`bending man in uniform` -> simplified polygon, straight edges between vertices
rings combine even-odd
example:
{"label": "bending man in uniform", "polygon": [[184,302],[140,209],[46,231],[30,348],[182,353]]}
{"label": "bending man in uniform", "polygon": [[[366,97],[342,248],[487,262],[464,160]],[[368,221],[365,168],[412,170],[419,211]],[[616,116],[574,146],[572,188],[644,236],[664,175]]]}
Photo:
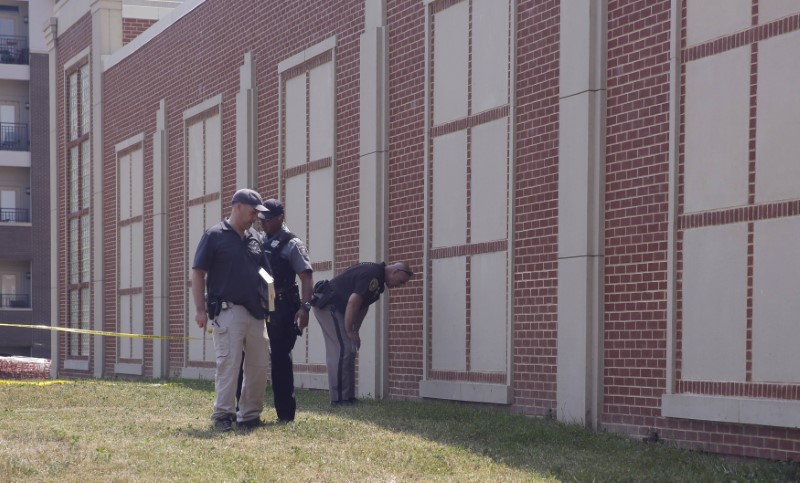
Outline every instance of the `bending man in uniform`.
{"label": "bending man in uniform", "polygon": [[[230,217],[210,227],[199,242],[192,267],[192,294],[196,312],[195,321],[204,330],[211,318],[216,356],[215,401],[211,419],[214,427],[220,431],[230,431],[234,420],[240,428],[251,428],[261,425],[260,415],[263,409],[264,397],[267,382],[268,342],[265,321],[268,307],[264,304],[265,284],[258,273],[261,268],[269,271],[269,265],[258,235],[251,227],[259,212],[266,212],[259,194],[255,190],[241,189],[234,193]],[[235,401],[238,374],[243,350],[247,353],[241,398],[237,412]],[[207,290],[208,302],[203,298]]]}
{"label": "bending man in uniform", "polygon": [[[313,293],[312,269],[306,248],[301,240],[288,230],[284,224],[285,217],[283,204],[274,198],[264,202],[269,211],[258,214],[265,234],[264,249],[273,270],[275,293],[275,309],[267,325],[271,350],[271,372],[275,406],[278,420],[282,422],[294,421],[296,409],[294,390],[292,351],[298,336],[308,325],[311,298]],[[295,275],[300,279],[300,290],[295,281]]]}
{"label": "bending man in uniform", "polygon": [[388,265],[381,263],[361,263],[350,267],[328,282],[319,282],[315,290],[314,313],[322,328],[325,341],[327,366],[331,405],[351,404],[357,402],[355,395],[355,358],[361,344],[359,330],[371,304],[378,300],[385,287],[393,288],[403,286],[413,274],[406,262],[399,262]]}

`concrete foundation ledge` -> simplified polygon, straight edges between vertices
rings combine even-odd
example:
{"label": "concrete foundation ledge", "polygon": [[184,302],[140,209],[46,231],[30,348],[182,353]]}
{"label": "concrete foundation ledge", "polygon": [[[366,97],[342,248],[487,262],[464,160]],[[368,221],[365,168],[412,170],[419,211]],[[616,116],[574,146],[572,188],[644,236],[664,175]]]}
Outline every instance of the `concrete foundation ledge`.
{"label": "concrete foundation ledge", "polygon": [[420,397],[450,400],[499,404],[510,404],[512,399],[512,390],[510,385],[481,383],[458,381],[421,380],[420,383]]}
{"label": "concrete foundation ledge", "polygon": [[666,417],[697,420],[781,427],[786,428],[800,428],[800,401],[736,397],[715,396],[691,394],[664,394],[662,398],[662,416]]}

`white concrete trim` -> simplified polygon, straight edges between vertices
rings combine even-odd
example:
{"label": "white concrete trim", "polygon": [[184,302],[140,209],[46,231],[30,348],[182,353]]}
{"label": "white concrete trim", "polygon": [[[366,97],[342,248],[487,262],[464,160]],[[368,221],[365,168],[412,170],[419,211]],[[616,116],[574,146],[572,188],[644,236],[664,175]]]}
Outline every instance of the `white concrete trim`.
{"label": "white concrete trim", "polygon": [[180,374],[179,378],[188,379],[215,380],[216,370],[215,368],[206,368],[188,367],[184,367],[180,369]]}
{"label": "white concrete trim", "polygon": [[86,15],[90,13],[91,7],[91,3],[95,0],[60,0],[55,6],[53,10],[53,16],[58,19],[58,30],[59,34],[64,33],[82,18]]}
{"label": "white concrete trim", "polygon": [[692,394],[663,394],[661,412],[663,417],[742,424],[747,424],[780,427],[785,428],[800,428],[800,401],[736,397],[713,396]]}
{"label": "white concrete trim", "polygon": [[143,373],[143,364],[123,363],[115,363],[114,370],[116,374],[136,375],[141,376]]}
{"label": "white concrete trim", "polygon": [[67,358],[64,362],[64,369],[68,370],[89,371],[89,360],[76,360]]}
{"label": "white concrete trim", "polygon": [[[423,361],[422,366],[422,380],[427,380],[428,376],[428,358],[429,348],[428,335],[430,331],[431,322],[428,308],[430,303],[429,293],[431,289],[430,273],[428,269],[431,262],[428,248],[431,242],[429,218],[431,214],[428,196],[430,189],[429,173],[431,168],[430,158],[431,154],[431,140],[430,136],[431,120],[429,100],[431,95],[430,81],[431,77],[431,61],[430,57],[431,29],[432,19],[428,0],[424,0],[425,11],[424,18],[424,100],[423,107],[424,111],[423,174],[423,239],[422,262],[422,302],[423,312],[422,323],[423,327],[422,348]],[[422,381],[420,385],[420,393],[422,393]]]}
{"label": "white concrete trim", "polygon": [[420,396],[426,398],[444,399],[448,400],[474,402],[500,404],[510,404],[513,399],[513,394],[512,386],[504,384],[496,384],[469,382],[453,381],[436,381],[424,379],[420,381]]}
{"label": "white concrete trim", "polygon": [[146,30],[129,43],[107,56],[103,60],[103,70],[104,72],[119,63],[145,45],[196,8],[205,2],[205,0],[185,0],[182,4]]}
{"label": "white concrete trim", "polygon": [[30,69],[29,65],[7,64],[0,64],[0,79],[5,80],[30,81]]}
{"label": "white concrete trim", "polygon": [[327,374],[311,373],[301,373],[295,372],[294,377],[295,387],[305,389],[321,389],[328,390],[328,383]]}
{"label": "white concrete trim", "polygon": [[10,167],[31,168],[31,155],[30,151],[3,151],[3,155],[0,161],[0,167]]}
{"label": "white concrete trim", "polygon": [[139,143],[144,143],[144,133],[140,133],[120,142],[115,145],[115,153],[118,153],[127,149]]}
{"label": "white concrete trim", "polygon": [[336,36],[332,36],[319,43],[312,46],[278,63],[278,73],[280,74],[291,68],[301,64],[306,61],[320,54],[330,50],[334,50],[336,46]]}
{"label": "white concrete trim", "polygon": [[84,59],[88,59],[91,49],[91,47],[87,47],[71,58],[65,63],[63,67],[63,71],[65,72],[73,67],[77,64]]}
{"label": "white concrete trim", "polygon": [[[57,155],[58,151],[57,138],[58,127],[56,122],[57,116],[57,101],[56,76],[57,62],[56,35],[57,23],[54,18],[50,18],[45,28],[45,37],[49,48],[48,57],[48,84],[49,98],[48,102],[49,132],[49,198],[50,220],[58,220],[58,185],[61,178],[57,170]],[[50,327],[58,327],[59,321],[58,287],[59,265],[59,259],[58,230],[50,229]],[[50,337],[51,353],[51,362],[50,377],[54,379],[58,377],[60,357],[58,343],[59,339],[58,332],[53,330]]]}
{"label": "white concrete trim", "polygon": [[[168,313],[169,301],[168,291],[169,251],[167,236],[168,230],[168,196],[167,192],[168,140],[165,125],[165,100],[162,99],[156,112],[156,132],[152,135],[153,163],[153,184],[152,188],[153,228],[152,247],[153,267],[153,294],[152,307],[153,335],[160,336],[167,335],[169,331]],[[157,338],[153,341],[152,352],[152,378],[167,377],[168,343]]]}
{"label": "white concrete trim", "polygon": [[222,94],[217,94],[217,95],[198,104],[184,111],[183,116],[184,122],[189,119],[205,112],[219,106],[222,101]]}

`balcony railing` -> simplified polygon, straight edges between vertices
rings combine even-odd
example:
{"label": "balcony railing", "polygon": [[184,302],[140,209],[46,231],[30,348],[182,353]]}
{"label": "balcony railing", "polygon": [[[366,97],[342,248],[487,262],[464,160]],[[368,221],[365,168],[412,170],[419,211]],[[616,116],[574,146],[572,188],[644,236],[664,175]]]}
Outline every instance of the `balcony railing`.
{"label": "balcony railing", "polygon": [[29,151],[30,147],[28,132],[28,125],[24,123],[0,123],[0,150],[21,151]]}
{"label": "balcony railing", "polygon": [[10,223],[8,222],[26,223],[30,222],[29,209],[22,209],[0,208],[0,223]]}
{"label": "balcony railing", "polygon": [[0,308],[31,308],[30,294],[0,294]]}
{"label": "balcony railing", "polygon": [[21,36],[0,36],[0,63],[5,64],[20,64],[27,65],[29,61],[28,56],[28,41],[27,37]]}

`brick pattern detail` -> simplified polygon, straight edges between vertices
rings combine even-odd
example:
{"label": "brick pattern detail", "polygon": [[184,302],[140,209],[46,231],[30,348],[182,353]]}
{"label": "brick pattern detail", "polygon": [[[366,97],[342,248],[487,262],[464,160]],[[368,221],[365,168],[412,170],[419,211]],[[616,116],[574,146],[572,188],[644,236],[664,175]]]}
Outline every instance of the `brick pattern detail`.
{"label": "brick pattern detail", "polygon": [[122,23],[123,45],[125,45],[132,41],[156,22],[156,20],[147,19],[123,18]]}

